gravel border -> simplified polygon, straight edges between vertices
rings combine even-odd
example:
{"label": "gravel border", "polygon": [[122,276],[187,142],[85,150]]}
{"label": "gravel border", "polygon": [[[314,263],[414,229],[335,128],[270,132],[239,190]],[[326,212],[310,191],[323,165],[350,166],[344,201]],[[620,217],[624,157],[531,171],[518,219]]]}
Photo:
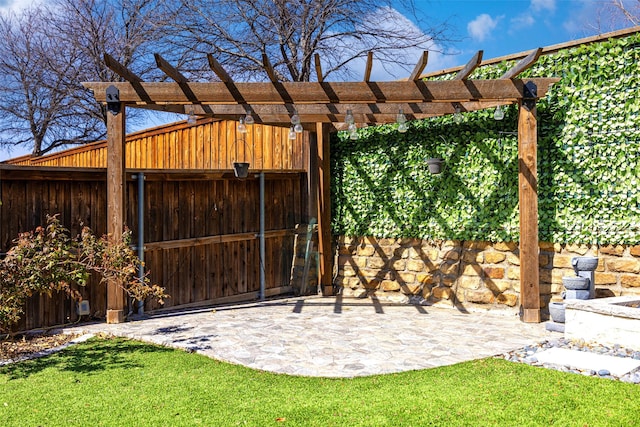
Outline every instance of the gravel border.
{"label": "gravel border", "polygon": [[560,338],[559,339],[549,340],[496,356],[509,361],[547,368],[565,372],[614,380],[622,381],[627,383],[640,384],[640,368],[632,371],[620,377],[615,376],[605,369],[597,371],[593,370],[583,370],[568,366],[553,365],[540,363],[536,356],[536,352],[546,350],[552,348],[560,348],[587,352],[616,357],[631,358],[636,360],[640,360],[640,351],[622,347],[617,344],[611,347],[593,343],[587,343],[583,341],[571,340]]}

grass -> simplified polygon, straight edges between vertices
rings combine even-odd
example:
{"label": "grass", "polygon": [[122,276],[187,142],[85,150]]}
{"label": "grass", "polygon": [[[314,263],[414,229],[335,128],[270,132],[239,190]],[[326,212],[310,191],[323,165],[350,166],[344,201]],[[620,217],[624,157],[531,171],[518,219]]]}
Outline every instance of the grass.
{"label": "grass", "polygon": [[199,355],[128,340],[96,338],[48,357],[7,366],[0,369],[0,424],[4,426],[245,426],[486,426],[491,425],[628,426],[640,424],[640,386],[538,368],[497,359],[485,359],[434,369],[351,379],[332,379],[297,377],[267,373],[215,361]]}

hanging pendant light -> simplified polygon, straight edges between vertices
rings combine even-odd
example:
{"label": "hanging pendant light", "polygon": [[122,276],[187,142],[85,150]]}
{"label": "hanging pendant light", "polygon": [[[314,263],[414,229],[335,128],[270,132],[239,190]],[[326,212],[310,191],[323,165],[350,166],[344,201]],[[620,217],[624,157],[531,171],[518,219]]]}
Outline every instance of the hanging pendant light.
{"label": "hanging pendant light", "polygon": [[252,125],[256,122],[255,121],[249,109],[246,110],[246,115],[244,119],[244,123],[247,125]]}
{"label": "hanging pendant light", "polygon": [[295,133],[302,133],[304,129],[301,123],[300,117],[296,111],[294,111],[294,113],[291,117],[291,123],[293,126],[292,128]]}
{"label": "hanging pendant light", "polygon": [[345,118],[345,123],[349,125],[356,123],[355,122],[355,120],[351,110],[349,109],[348,108]]}
{"label": "hanging pendant light", "polygon": [[351,140],[356,140],[358,139],[357,126],[355,123],[355,119],[351,110],[349,109],[348,109],[345,116],[345,122],[348,126],[347,130],[348,130],[350,137]]}
{"label": "hanging pendant light", "polygon": [[358,138],[357,127],[355,123],[352,123],[348,125],[348,129],[351,141],[352,140],[357,140]]}
{"label": "hanging pendant light", "polygon": [[192,125],[196,123],[197,119],[197,117],[194,112],[194,107],[193,105],[189,105],[187,108],[188,115],[187,122],[188,124]]}
{"label": "hanging pendant light", "polygon": [[243,133],[247,133],[247,128],[245,124],[244,118],[240,118],[239,121],[238,128],[238,132]]}
{"label": "hanging pendant light", "polygon": [[461,108],[458,106],[455,107],[455,112],[453,116],[453,119],[456,124],[461,124],[463,120],[463,116],[461,113]]}
{"label": "hanging pendant light", "polygon": [[494,115],[494,120],[499,121],[503,120],[504,116],[504,111],[500,105],[498,105],[495,110]]}
{"label": "hanging pendant light", "polygon": [[397,115],[396,122],[398,125],[398,132],[403,133],[407,132],[408,128],[406,116],[404,114],[402,108],[400,108],[398,113]]}

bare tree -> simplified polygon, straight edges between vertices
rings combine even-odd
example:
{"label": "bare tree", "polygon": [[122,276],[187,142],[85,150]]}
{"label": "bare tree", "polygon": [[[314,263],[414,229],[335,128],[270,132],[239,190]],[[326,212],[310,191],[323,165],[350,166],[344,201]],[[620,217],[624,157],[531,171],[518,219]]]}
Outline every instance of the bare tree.
{"label": "bare tree", "polygon": [[[392,7],[391,0],[207,0],[199,1],[173,0],[55,0],[46,5],[33,6],[19,14],[0,17],[0,63],[0,146],[30,146],[34,155],[40,155],[64,146],[94,141],[105,136],[106,111],[81,85],[81,81],[117,81],[121,78],[105,67],[103,58],[106,52],[144,79],[165,78],[155,67],[153,53],[159,53],[196,78],[210,78],[211,72],[206,63],[206,54],[212,53],[234,77],[246,80],[264,80],[263,54],[268,57],[281,81],[308,81],[315,75],[314,54],[320,53],[324,76],[353,77],[351,66],[373,51],[377,63],[395,67],[399,64],[411,69],[416,58],[416,50],[434,49],[434,42],[444,39],[445,24],[424,29],[412,23]],[[414,13],[412,0],[395,0],[393,6],[405,5],[404,13]],[[139,116],[129,115],[131,124]],[[402,58],[410,50],[413,57]]]}
{"label": "bare tree", "polygon": [[640,24],[640,0],[607,0],[596,4],[593,8],[594,15],[590,21],[583,24],[590,34],[596,33],[601,34],[605,32],[618,30],[627,27]]}
{"label": "bare tree", "polygon": [[33,155],[41,155],[60,147],[91,142],[105,137],[106,117],[104,109],[82,85],[82,81],[116,81],[120,79],[104,65],[104,53],[110,53],[137,74],[147,76],[154,70],[152,53],[169,44],[162,42],[167,24],[173,15],[163,6],[166,2],[162,0],[59,0],[49,5],[39,5],[24,10],[20,13],[0,17],[0,38],[6,42],[0,46],[0,93],[5,101],[0,106],[0,146],[31,146]]}
{"label": "bare tree", "polygon": [[[120,77],[104,65],[104,54],[108,53],[139,76],[144,78],[152,75],[156,70],[153,53],[162,53],[171,57],[169,45],[166,41],[168,25],[175,16],[176,11],[164,6],[171,4],[161,0],[57,0],[58,12],[57,26],[60,32],[66,35],[70,41],[80,49],[83,63],[81,77],[82,81],[120,81]],[[106,123],[106,113],[104,108],[96,104],[91,107],[94,115]],[[128,118],[135,120],[135,115]]]}
{"label": "bare tree", "polygon": [[627,1],[623,0],[611,0],[611,2],[623,15],[628,21],[634,25],[640,25],[640,0],[631,0]]}
{"label": "bare tree", "polygon": [[79,77],[79,70],[77,65],[81,60],[80,52],[74,44],[64,43],[64,37],[49,26],[51,11],[45,7],[26,9],[20,16],[13,14],[0,17],[0,37],[5,41],[0,46],[0,78],[3,101],[0,105],[0,117],[2,125],[0,132],[0,144],[10,146],[32,144],[34,155],[42,154],[58,146],[70,144],[93,137],[97,130],[95,124],[74,112],[82,101],[73,96],[73,87]]}
{"label": "bare tree", "polygon": [[[443,39],[446,26],[441,25],[422,30],[404,18],[392,6],[390,1],[380,0],[213,0],[202,2],[183,0],[180,20],[173,40],[180,50],[188,50],[192,55],[191,70],[197,77],[207,67],[197,61],[212,53],[233,76],[245,80],[265,79],[262,56],[267,56],[279,78],[284,81],[309,81],[316,71],[313,62],[314,54],[318,53],[321,57],[324,77],[354,77],[349,65],[373,51],[376,60],[385,65],[404,65],[409,69],[413,65],[402,60],[401,54],[409,49],[429,50],[434,48],[434,41]],[[412,1],[405,1],[406,11],[414,11]]]}

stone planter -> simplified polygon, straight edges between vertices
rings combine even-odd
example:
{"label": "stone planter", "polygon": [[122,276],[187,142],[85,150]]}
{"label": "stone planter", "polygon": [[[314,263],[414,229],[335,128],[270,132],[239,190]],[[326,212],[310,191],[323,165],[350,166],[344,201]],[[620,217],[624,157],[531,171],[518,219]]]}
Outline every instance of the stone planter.
{"label": "stone planter", "polygon": [[592,271],[596,269],[598,265],[598,257],[574,257],[571,261],[575,271]]}
{"label": "stone planter", "polygon": [[566,307],[565,303],[557,302],[549,302],[549,310],[552,320],[557,323],[565,323],[565,307]]}
{"label": "stone planter", "polygon": [[444,160],[440,158],[430,158],[426,160],[429,170],[430,173],[435,174],[440,174],[442,171],[442,166],[444,162]]}
{"label": "stone planter", "polygon": [[589,289],[590,282],[588,278],[582,277],[563,277],[562,280],[563,286],[568,290],[584,290]]}

